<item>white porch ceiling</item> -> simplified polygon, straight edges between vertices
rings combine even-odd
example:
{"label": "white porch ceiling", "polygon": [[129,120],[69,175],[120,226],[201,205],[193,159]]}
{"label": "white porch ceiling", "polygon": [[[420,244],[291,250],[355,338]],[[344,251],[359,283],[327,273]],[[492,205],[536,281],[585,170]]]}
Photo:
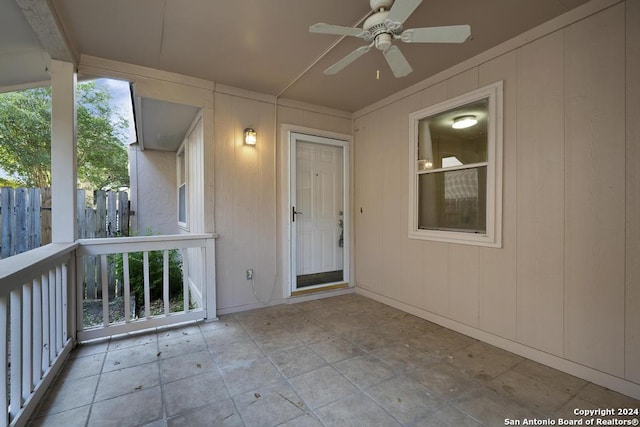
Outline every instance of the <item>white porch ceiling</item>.
{"label": "white porch ceiling", "polygon": [[[169,71],[213,81],[227,85],[352,112],[373,103],[482,52],[586,2],[581,0],[424,0],[405,24],[405,28],[462,24],[471,24],[473,38],[462,45],[398,43],[414,70],[409,76],[395,79],[379,51],[372,51],[335,76],[324,76],[323,70],[362,44],[360,39],[346,38],[300,78],[296,80],[338,37],[308,33],[308,26],[318,22],[352,26],[370,10],[368,0],[109,0],[50,0],[54,13],[62,23],[66,37],[78,54],[85,54]],[[12,77],[6,70],[5,55],[33,50],[34,37],[19,26],[21,20],[8,17],[5,10],[15,16],[15,0],[2,0],[0,7],[0,85],[8,85]],[[376,70],[380,70],[380,80],[376,79]],[[5,20],[14,28],[7,29]]]}

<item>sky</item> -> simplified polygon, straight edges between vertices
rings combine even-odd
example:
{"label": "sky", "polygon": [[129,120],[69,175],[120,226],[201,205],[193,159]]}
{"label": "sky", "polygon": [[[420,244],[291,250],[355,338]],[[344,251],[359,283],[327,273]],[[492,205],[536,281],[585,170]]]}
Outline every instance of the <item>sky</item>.
{"label": "sky", "polygon": [[126,81],[104,78],[96,79],[96,84],[107,88],[111,95],[111,102],[110,102],[113,112],[119,112],[126,119],[129,125],[128,140],[124,142],[128,145],[136,141],[135,129],[130,91],[130,84]]}

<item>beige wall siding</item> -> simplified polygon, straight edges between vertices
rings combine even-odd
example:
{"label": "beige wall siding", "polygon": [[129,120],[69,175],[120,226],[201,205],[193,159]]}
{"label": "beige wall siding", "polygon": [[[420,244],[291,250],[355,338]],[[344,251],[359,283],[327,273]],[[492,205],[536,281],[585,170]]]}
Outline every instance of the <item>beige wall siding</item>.
{"label": "beige wall siding", "polygon": [[503,190],[502,213],[502,251],[480,246],[479,321],[479,327],[484,330],[509,339],[516,339],[516,315],[517,309],[516,263],[517,221],[516,192],[517,154],[516,122],[517,90],[511,90],[517,88],[517,53],[513,51],[487,62],[479,67],[479,87],[501,80],[505,82],[503,98],[504,107],[503,112],[504,119],[503,134]]}
{"label": "beige wall siding", "polygon": [[[281,205],[288,196],[281,191],[282,185],[278,171],[286,165],[280,155],[283,149],[281,138],[274,133],[283,124],[287,124],[347,134],[351,134],[351,119],[338,114],[313,110],[302,105],[278,105],[277,125],[275,112],[276,104],[241,92],[234,94],[228,87],[225,93],[218,92],[214,93],[215,171],[215,211],[216,231],[218,235],[216,253],[218,309],[223,312],[236,311],[283,301],[288,272],[282,272],[284,249],[280,243],[286,224],[281,218],[287,218],[287,213],[281,211]],[[255,148],[243,145],[243,129],[250,126],[256,130],[258,140]],[[250,267],[254,270],[253,290],[251,281],[246,280],[245,273]]]}
{"label": "beige wall siding", "polygon": [[[558,368],[589,366],[592,380],[601,372],[640,383],[640,316],[634,308],[640,303],[639,236],[639,158],[637,120],[639,108],[637,83],[628,76],[638,74],[638,31],[633,24],[640,13],[636,1],[622,2],[545,35],[539,35],[464,70],[442,73],[443,78],[415,91],[422,101],[417,106],[408,92],[386,104],[382,102],[355,114],[356,200],[370,208],[356,215],[356,276],[358,286],[390,301],[440,316],[443,323],[454,324],[492,342],[518,342],[521,349],[535,349],[540,360],[556,360]],[[407,237],[406,205],[408,197],[407,133],[396,129],[409,128],[407,113],[500,80],[504,81],[503,174],[503,247],[499,249],[422,241],[417,249]],[[387,134],[382,127],[398,132],[396,137]],[[411,264],[416,262],[422,265],[418,274]]]}
{"label": "beige wall siding", "polygon": [[517,265],[517,338],[519,342],[559,356],[563,356],[564,342],[563,305],[564,285],[564,169],[564,32],[558,31],[524,47],[517,52],[517,81],[523,83],[517,85],[517,117],[530,119],[517,120]]}
{"label": "beige wall siding", "polygon": [[[245,271],[250,268],[255,270],[254,283],[258,296],[265,301],[269,299],[269,293],[276,276],[276,257],[275,210],[276,202],[274,183],[274,113],[272,104],[226,94],[215,93],[215,161],[216,232],[220,235],[217,241],[218,309],[256,303],[250,282],[245,279]],[[243,129],[250,126],[257,130],[258,143],[254,148],[243,144]]]}
{"label": "beige wall siding", "polygon": [[626,290],[625,299],[626,305],[625,338],[625,369],[626,377],[640,384],[640,241],[640,128],[639,124],[640,110],[640,45],[640,1],[627,1],[626,6],[627,17],[626,21],[627,41],[626,100],[627,104],[626,113],[626,241]]}
{"label": "beige wall siding", "polygon": [[624,5],[618,5],[566,29],[565,34],[565,230],[565,354],[568,358],[619,376],[624,372],[624,271],[625,183],[624,166],[625,126]]}

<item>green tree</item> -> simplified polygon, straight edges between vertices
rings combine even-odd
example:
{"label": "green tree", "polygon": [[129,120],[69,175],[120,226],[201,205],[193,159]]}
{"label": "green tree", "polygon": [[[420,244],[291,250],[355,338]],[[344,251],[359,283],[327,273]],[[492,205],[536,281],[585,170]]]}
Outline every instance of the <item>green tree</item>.
{"label": "green tree", "polygon": [[[49,86],[17,92],[0,94],[0,167],[13,176],[23,185],[30,187],[46,187],[51,185],[51,144],[51,91]],[[123,141],[128,124],[122,116],[114,114],[110,105],[110,94],[105,88],[91,81],[79,83],[77,87],[77,145],[78,177],[79,185],[95,189],[105,189],[129,185],[127,149]]]}

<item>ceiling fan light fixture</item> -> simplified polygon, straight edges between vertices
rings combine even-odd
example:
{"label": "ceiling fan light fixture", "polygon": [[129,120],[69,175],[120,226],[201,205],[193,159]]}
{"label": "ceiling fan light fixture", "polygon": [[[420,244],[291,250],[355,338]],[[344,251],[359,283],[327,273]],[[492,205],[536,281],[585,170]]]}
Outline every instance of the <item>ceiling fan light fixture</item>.
{"label": "ceiling fan light fixture", "polygon": [[478,122],[477,118],[473,115],[463,115],[465,116],[460,116],[456,117],[453,119],[452,128],[457,129],[462,129],[466,128],[471,127],[477,124]]}

